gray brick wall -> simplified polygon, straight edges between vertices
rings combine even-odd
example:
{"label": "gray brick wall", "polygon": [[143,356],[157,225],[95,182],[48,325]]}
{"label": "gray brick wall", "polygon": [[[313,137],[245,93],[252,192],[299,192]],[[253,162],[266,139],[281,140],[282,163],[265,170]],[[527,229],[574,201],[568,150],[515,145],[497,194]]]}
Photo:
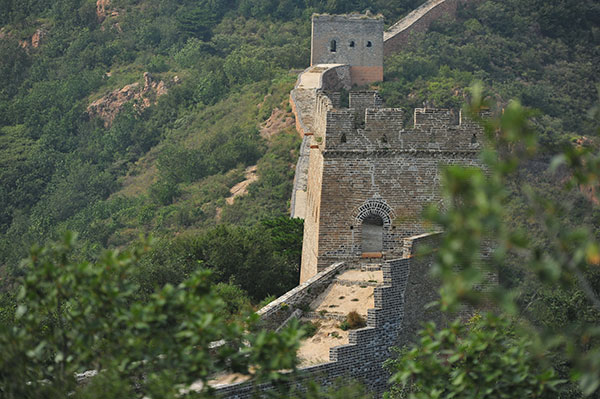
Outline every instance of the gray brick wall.
{"label": "gray brick wall", "polygon": [[483,139],[482,129],[457,111],[445,109],[415,109],[414,114],[414,127],[405,127],[402,109],[381,108],[381,98],[373,91],[350,92],[350,104],[356,108],[334,108],[339,101],[336,96],[333,101],[325,92],[317,92],[313,124],[315,132],[311,142],[309,172],[307,182],[307,200],[301,282],[336,261],[344,261],[353,265],[362,259],[362,222],[369,212],[359,212],[365,208],[383,219],[383,259],[395,258],[401,255],[404,238],[427,232],[429,227],[423,223],[421,215],[425,205],[442,203],[439,187],[442,166],[454,164],[480,166],[479,153]]}
{"label": "gray brick wall", "polygon": [[[423,245],[435,245],[438,234],[425,234],[418,237],[409,238],[409,249],[405,257],[387,261],[382,265],[383,277],[383,284],[374,288],[374,308],[368,310],[367,327],[351,331],[349,335],[349,344],[330,348],[330,362],[301,369],[296,377],[288,383],[301,387],[305,381],[314,381],[323,386],[330,386],[339,378],[352,378],[364,384],[367,389],[379,397],[387,390],[389,376],[382,366],[383,362],[391,356],[390,347],[404,344],[414,337],[414,329],[408,328],[409,324],[416,324],[415,319],[422,320],[419,316],[426,301],[421,297],[424,290],[435,290],[426,276],[433,260],[430,254],[423,257],[415,256],[416,248]],[[224,398],[247,399],[258,391],[260,397],[267,397],[267,391],[274,388],[267,384],[254,386],[251,381],[217,388],[217,394]],[[431,312],[431,318],[439,321],[441,316]]]}
{"label": "gray brick wall", "polygon": [[[359,14],[351,14],[349,15],[313,15],[312,20],[311,51],[311,65],[322,64],[343,64],[353,66],[383,66],[383,16],[371,17]],[[331,41],[335,41],[335,51],[331,51]]]}

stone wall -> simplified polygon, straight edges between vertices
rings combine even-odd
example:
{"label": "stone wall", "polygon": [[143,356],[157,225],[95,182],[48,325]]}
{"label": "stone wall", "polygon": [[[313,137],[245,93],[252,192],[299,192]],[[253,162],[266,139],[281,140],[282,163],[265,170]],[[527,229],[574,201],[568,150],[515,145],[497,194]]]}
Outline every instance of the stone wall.
{"label": "stone wall", "polygon": [[362,261],[363,253],[361,246],[362,221],[371,214],[382,219],[383,226],[381,259],[395,258],[401,255],[404,239],[428,231],[420,218],[424,207],[442,201],[439,189],[442,166],[454,164],[480,166],[478,155],[483,137],[482,129],[459,112],[443,109],[416,109],[414,113],[414,127],[405,127],[402,109],[382,108],[379,96],[373,92],[350,93],[350,103],[357,108],[336,109],[325,93],[317,93],[313,125],[315,133],[310,146],[310,164],[307,183],[307,200],[301,278],[304,281],[333,262],[344,261],[353,264]]}
{"label": "stone wall", "polygon": [[383,80],[383,16],[371,16],[356,14],[349,15],[313,15],[312,22],[311,51],[311,65],[324,64],[339,64],[350,65],[352,84],[362,85]]}
{"label": "stone wall", "polygon": [[344,269],[345,265],[342,261],[330,266],[324,270],[275,300],[271,302],[257,312],[260,317],[261,323],[264,328],[275,330],[299,307],[312,301],[327,288],[337,274]]}
{"label": "stone wall", "polygon": [[312,124],[316,94],[318,90],[334,90],[349,89],[351,85],[350,67],[346,65],[327,65],[316,67],[309,67],[300,74],[294,89],[290,92],[290,103],[295,117],[296,129],[303,139],[301,146],[294,179],[291,201],[291,217],[305,218],[308,172],[311,140],[309,136],[313,134],[313,128]]}
{"label": "stone wall", "polygon": [[438,307],[428,307],[433,302],[439,300],[439,292],[440,282],[432,277],[430,273],[433,255],[439,244],[441,234],[425,234],[404,239],[404,257],[411,259],[410,268],[405,296],[404,316],[403,325],[398,337],[398,346],[406,345],[417,340],[417,332],[421,329],[424,322],[433,321],[439,326],[445,326],[448,322],[446,315],[440,312]]}
{"label": "stone wall", "polygon": [[319,251],[319,218],[323,169],[323,156],[316,146],[310,150],[307,187],[303,242],[301,271],[300,276],[300,283],[302,283],[318,273],[317,262]]}
{"label": "stone wall", "polygon": [[[374,288],[374,308],[368,310],[367,327],[349,332],[349,344],[330,348],[330,362],[301,369],[297,378],[291,383],[301,387],[305,381],[316,382],[323,386],[330,386],[339,378],[353,378],[364,384],[367,389],[379,397],[387,390],[389,376],[382,366],[383,362],[391,356],[390,346],[402,346],[413,334],[412,330],[404,332],[407,316],[411,320],[420,314],[423,301],[420,297],[422,290],[434,290],[425,276],[432,262],[431,255],[423,257],[414,256],[413,251],[407,257],[387,261],[382,265],[383,275],[383,284]],[[271,385],[265,384],[255,387],[250,381],[237,384],[218,387],[217,394],[224,398],[237,399],[251,398],[258,391],[265,398]],[[435,237],[428,235],[410,238],[411,248],[417,248],[422,244],[435,243]],[[432,314],[433,319],[440,316]],[[427,284],[426,287],[419,284]]]}
{"label": "stone wall", "polygon": [[468,0],[429,0],[392,26],[384,33],[384,55],[386,56],[400,51],[416,36],[427,31],[432,22],[446,16],[454,16],[459,4]]}

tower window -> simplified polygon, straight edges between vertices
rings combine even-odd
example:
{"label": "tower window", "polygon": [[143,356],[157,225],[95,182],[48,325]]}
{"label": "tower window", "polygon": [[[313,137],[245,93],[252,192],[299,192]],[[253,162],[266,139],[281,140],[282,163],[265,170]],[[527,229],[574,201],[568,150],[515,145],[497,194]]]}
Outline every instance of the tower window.
{"label": "tower window", "polygon": [[331,40],[330,45],[330,51],[332,52],[336,52],[336,40]]}
{"label": "tower window", "polygon": [[349,47],[353,47],[351,48],[355,47],[355,43],[353,40],[351,42],[350,40]]}
{"label": "tower window", "polygon": [[341,137],[341,143],[346,143],[347,141],[346,135],[344,132]]}
{"label": "tower window", "polygon": [[372,47],[372,42],[371,41],[367,41],[366,47]]}

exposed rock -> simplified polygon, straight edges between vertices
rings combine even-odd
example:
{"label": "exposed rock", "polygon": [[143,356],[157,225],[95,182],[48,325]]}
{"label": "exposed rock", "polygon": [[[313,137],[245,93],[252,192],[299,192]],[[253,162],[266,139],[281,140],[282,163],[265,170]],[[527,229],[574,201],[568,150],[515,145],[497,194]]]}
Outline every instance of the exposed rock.
{"label": "exposed rock", "polygon": [[270,117],[261,125],[260,130],[261,137],[266,139],[270,139],[274,135],[294,125],[294,118],[289,114],[278,108],[274,108]]}
{"label": "exposed rock", "polygon": [[90,117],[99,117],[104,120],[105,127],[109,127],[124,104],[135,100],[135,109],[142,110],[154,104],[158,98],[168,92],[168,85],[163,81],[156,81],[150,73],[146,72],[144,75],[144,83],[143,87],[137,82],[116,90],[97,100],[88,106],[87,110]]}
{"label": "exposed rock", "polygon": [[253,165],[246,168],[245,173],[245,180],[234,185],[230,190],[230,197],[226,198],[226,202],[228,205],[232,205],[237,197],[247,194],[248,186],[254,182],[258,180],[257,169],[257,165]]}
{"label": "exposed rock", "polygon": [[43,29],[37,29],[35,33],[33,35],[31,39],[31,46],[34,48],[38,48],[42,40],[46,35],[47,31]]}
{"label": "exposed rock", "polygon": [[104,20],[106,18],[107,14],[107,8],[108,8],[110,4],[110,0],[97,0],[96,5],[96,13],[97,17],[100,22]]}

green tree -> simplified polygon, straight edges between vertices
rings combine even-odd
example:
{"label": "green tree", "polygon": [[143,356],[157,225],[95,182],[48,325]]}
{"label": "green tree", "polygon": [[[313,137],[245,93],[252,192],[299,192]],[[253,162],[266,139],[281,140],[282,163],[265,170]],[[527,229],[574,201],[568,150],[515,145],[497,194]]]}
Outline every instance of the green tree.
{"label": "green tree", "polygon": [[[224,303],[211,288],[210,273],[202,269],[193,272],[189,278],[176,286],[167,284],[150,296],[148,302],[140,303],[133,298],[137,288],[132,276],[144,246],[125,252],[107,252],[95,263],[72,260],[74,235],[68,233],[63,241],[41,248],[34,248],[25,265],[27,272],[20,287],[13,322],[0,325],[0,392],[4,398],[75,397],[106,397],[100,386],[121,387],[127,396],[173,397],[183,395],[181,389],[201,380],[202,393],[210,392],[207,381],[217,371],[228,370],[253,375],[257,382],[284,378],[277,370],[295,369],[298,340],[301,333],[292,326],[279,335],[262,331],[246,334],[257,319],[241,317],[230,319]],[[98,382],[79,386],[74,373],[92,369],[100,371]],[[226,342],[209,353],[211,343],[222,339]]]}
{"label": "green tree", "polygon": [[393,380],[395,385],[388,398],[408,398],[421,399],[444,398],[555,398],[557,394],[557,386],[565,382],[556,377],[555,371],[547,364],[545,369],[539,365],[534,348],[527,335],[515,329],[515,325],[507,319],[495,316],[490,313],[482,317],[477,314],[468,325],[457,321],[447,328],[438,331],[433,323],[429,323],[420,333],[420,340],[415,347],[400,353],[399,358],[386,362],[386,368],[395,373]]}
{"label": "green tree", "polygon": [[[541,366],[539,354],[552,358],[554,368],[579,386],[579,395],[571,384],[564,387],[577,397],[594,394],[600,385],[600,271],[600,247],[598,233],[588,225],[570,223],[577,211],[569,208],[568,196],[588,185],[597,185],[600,180],[600,155],[589,147],[567,147],[563,153],[553,158],[550,170],[562,169],[564,185],[557,202],[545,192],[540,192],[523,180],[518,183],[524,195],[523,211],[531,222],[528,233],[507,217],[507,201],[512,193],[508,191],[507,180],[515,178],[523,161],[534,155],[538,147],[536,134],[529,121],[533,112],[513,101],[500,116],[487,119],[480,118],[480,111],[489,104],[483,99],[480,85],[472,89],[472,100],[466,111],[483,125],[489,142],[482,155],[486,170],[455,166],[446,168],[443,175],[443,190],[446,200],[444,209],[430,208],[425,215],[445,231],[432,272],[442,280],[440,304],[441,310],[452,311],[466,304],[473,306],[494,306],[495,310],[515,317],[520,337],[511,343],[510,336],[494,335],[496,327],[506,328],[507,323],[486,317],[482,326],[467,332],[457,323],[434,334],[433,326],[428,326],[419,344],[396,363],[395,381],[414,386],[413,397],[424,397],[419,392],[437,397],[481,397],[477,381],[485,381],[492,393],[505,384],[514,390],[523,389],[540,395],[558,383],[550,369]],[[488,285],[488,275],[514,273],[520,271],[523,282],[505,281],[486,290],[479,288]],[[539,342],[540,347],[535,355],[522,339]],[[517,375],[502,365],[515,364]],[[445,386],[439,385],[443,378],[452,382]],[[491,245],[491,254],[481,250]],[[480,341],[481,333],[488,336]]]}

